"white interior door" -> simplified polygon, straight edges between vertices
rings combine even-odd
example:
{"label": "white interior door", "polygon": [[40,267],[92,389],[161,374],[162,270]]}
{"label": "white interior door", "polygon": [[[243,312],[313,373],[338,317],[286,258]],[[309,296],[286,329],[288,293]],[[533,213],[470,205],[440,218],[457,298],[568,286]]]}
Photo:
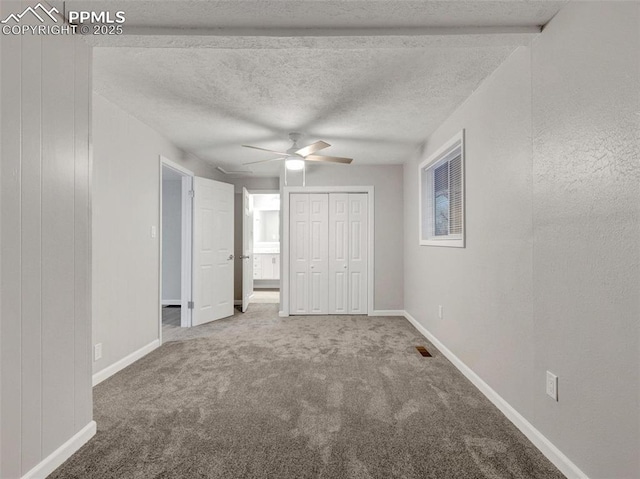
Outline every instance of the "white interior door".
{"label": "white interior door", "polygon": [[290,239],[289,243],[290,255],[290,314],[308,314],[309,278],[309,249],[310,245],[309,232],[309,194],[292,194],[290,197]]}
{"label": "white interior door", "polygon": [[232,185],[198,177],[194,177],[193,268],[193,306],[192,325],[197,325],[233,315],[234,291],[234,189]]}
{"label": "white interior door", "polygon": [[251,197],[247,189],[243,187],[243,227],[242,231],[243,237],[242,274],[242,312],[246,312],[253,294],[253,245],[254,241],[253,208]]}
{"label": "white interior door", "polygon": [[349,248],[349,193],[329,194],[329,241],[328,245],[329,251],[329,314],[349,314],[349,290],[348,286]]}
{"label": "white interior door", "polygon": [[309,231],[310,239],[309,262],[309,305],[308,312],[311,314],[328,314],[328,284],[329,280],[328,261],[328,194],[309,194]]}
{"label": "white interior door", "polygon": [[368,308],[368,198],[368,194],[348,194],[349,246],[349,259],[348,263],[349,279],[349,314],[368,314]]}

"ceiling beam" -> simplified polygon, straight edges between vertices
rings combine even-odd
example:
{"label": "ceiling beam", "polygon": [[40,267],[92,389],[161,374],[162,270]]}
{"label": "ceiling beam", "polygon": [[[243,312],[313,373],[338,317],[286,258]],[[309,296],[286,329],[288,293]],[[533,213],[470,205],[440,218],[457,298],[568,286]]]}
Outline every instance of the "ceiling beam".
{"label": "ceiling beam", "polygon": [[389,28],[371,28],[293,29],[286,28],[250,29],[235,28],[195,29],[136,27],[127,27],[122,35],[86,35],[87,42],[96,47],[176,48],[249,49],[367,49],[416,48],[457,48],[528,45],[532,39],[541,32],[541,26],[529,27],[465,27]]}

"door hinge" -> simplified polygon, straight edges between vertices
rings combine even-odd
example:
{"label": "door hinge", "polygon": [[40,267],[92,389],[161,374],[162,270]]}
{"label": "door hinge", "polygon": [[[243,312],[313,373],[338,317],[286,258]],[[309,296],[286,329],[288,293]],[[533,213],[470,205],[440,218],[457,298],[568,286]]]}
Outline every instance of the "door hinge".
{"label": "door hinge", "polygon": [[194,302],[192,301],[188,301],[188,309],[194,309]]}
{"label": "door hinge", "polygon": [[189,190],[188,192],[188,196],[192,198],[195,196],[195,191],[193,190]]}

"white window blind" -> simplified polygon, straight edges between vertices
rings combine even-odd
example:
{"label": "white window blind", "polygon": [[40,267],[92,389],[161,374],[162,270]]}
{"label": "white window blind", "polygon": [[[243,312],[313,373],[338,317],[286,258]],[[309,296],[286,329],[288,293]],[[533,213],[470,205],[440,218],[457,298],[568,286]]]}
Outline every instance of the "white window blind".
{"label": "white window blind", "polygon": [[420,165],[420,208],[421,231],[420,244],[425,245],[464,247],[464,136],[463,131]]}

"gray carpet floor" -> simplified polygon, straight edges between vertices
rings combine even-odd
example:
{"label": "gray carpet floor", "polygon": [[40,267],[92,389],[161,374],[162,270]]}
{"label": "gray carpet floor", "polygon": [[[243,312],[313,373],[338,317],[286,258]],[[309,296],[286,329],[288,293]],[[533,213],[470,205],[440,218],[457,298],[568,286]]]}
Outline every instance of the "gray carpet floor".
{"label": "gray carpet floor", "polygon": [[[171,341],[94,388],[96,436],[49,477],[58,478],[401,478],[410,479],[435,478],[559,478],[564,477],[494,406],[403,318],[335,316],[278,318],[276,304],[254,304],[247,313],[191,329],[181,329]],[[424,345],[434,356],[426,359],[416,352],[415,345]]]}

